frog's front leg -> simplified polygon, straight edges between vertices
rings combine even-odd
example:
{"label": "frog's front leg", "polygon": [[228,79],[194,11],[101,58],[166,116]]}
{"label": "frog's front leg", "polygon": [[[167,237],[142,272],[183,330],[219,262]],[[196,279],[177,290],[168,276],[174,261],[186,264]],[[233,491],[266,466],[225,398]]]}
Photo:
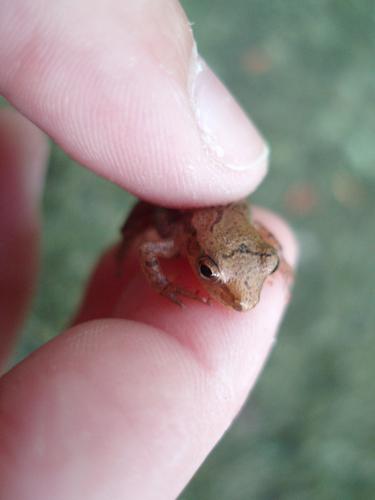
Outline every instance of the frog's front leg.
{"label": "frog's front leg", "polygon": [[179,255],[179,249],[173,239],[168,239],[157,241],[148,241],[141,244],[139,251],[141,266],[143,271],[151,285],[156,291],[180,306],[184,304],[179,300],[178,296],[183,296],[206,303],[208,303],[208,299],[200,296],[198,292],[191,291],[176,285],[168,280],[160,265],[159,258],[171,258]]}

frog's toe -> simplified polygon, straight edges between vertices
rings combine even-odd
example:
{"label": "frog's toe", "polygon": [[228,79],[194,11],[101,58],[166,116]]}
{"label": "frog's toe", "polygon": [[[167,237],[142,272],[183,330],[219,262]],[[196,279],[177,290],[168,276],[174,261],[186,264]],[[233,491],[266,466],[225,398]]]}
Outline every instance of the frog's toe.
{"label": "frog's toe", "polygon": [[164,294],[163,295],[175,304],[179,306],[180,308],[184,308],[186,307],[184,303],[180,300],[176,294],[167,294],[169,295]]}
{"label": "frog's toe", "polygon": [[178,296],[181,295],[181,290],[177,287],[168,283],[160,292],[161,295],[167,298],[171,301],[177,305],[182,308],[185,307],[185,306]]}

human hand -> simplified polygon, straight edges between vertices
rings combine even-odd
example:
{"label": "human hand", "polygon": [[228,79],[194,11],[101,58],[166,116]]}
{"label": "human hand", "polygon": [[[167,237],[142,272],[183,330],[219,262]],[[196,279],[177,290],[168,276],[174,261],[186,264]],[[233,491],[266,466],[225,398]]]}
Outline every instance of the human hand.
{"label": "human hand", "polygon": [[[56,337],[2,377],[0,384],[0,499],[38,499],[175,498],[235,417],[256,380],[273,343],[289,294],[279,272],[264,286],[260,303],[250,313],[239,313],[214,303],[209,307],[192,301],[182,310],[153,292],[136,266],[134,254],[127,262],[122,283],[113,272],[113,248],[101,259],[92,278],[74,327]],[[240,198],[256,188],[266,172],[267,154],[266,144],[229,94],[203,62],[196,59],[190,28],[179,5],[171,1],[153,1],[65,2],[5,0],[0,5],[0,91],[15,107],[57,141],[69,154],[92,170],[148,200],[161,205],[192,207],[203,204],[220,204]],[[0,114],[0,235],[0,302],[1,360],[5,360],[26,311],[36,273],[39,222],[37,210],[47,155],[46,139],[36,127],[16,113],[4,109]],[[290,231],[278,217],[259,209],[256,217],[269,227],[283,245],[285,257],[293,265],[296,259],[296,247]],[[178,262],[176,270],[184,270],[184,262]]]}

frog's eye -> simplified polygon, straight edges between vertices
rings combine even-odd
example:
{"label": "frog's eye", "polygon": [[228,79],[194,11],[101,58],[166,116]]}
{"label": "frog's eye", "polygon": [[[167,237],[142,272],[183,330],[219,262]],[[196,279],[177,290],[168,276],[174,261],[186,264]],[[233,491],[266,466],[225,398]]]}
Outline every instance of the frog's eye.
{"label": "frog's eye", "polygon": [[198,270],[201,277],[207,280],[214,281],[218,280],[220,276],[219,268],[218,267],[214,261],[210,258],[206,256],[201,258],[198,263]]}

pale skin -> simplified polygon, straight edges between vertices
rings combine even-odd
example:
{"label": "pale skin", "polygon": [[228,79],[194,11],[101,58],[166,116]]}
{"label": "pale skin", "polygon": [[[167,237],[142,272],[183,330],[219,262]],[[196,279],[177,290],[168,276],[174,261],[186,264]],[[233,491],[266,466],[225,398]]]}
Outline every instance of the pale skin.
{"label": "pale skin", "polygon": [[[4,372],[33,293],[37,269],[40,218],[38,209],[49,150],[43,130],[82,165],[155,205],[184,209],[223,205],[242,199],[255,190],[267,171],[267,148],[260,134],[207,65],[192,72],[193,37],[183,11],[175,1],[89,1],[3,0],[0,4],[0,91],[24,116],[10,110],[0,111],[0,355]],[[0,497],[15,500],[125,499],[171,499],[177,497],[234,419],[256,381],[272,346],[290,295],[280,272],[275,272],[263,285],[259,302],[250,312],[240,313],[213,301],[210,307],[193,300],[183,309],[153,291],[137,264],[137,257],[131,248],[125,261],[121,280],[116,273],[116,248],[109,248],[99,260],[72,326],[59,334],[0,378]],[[287,262],[294,266],[298,253],[292,232],[278,216],[254,207],[252,216],[276,236]],[[192,270],[183,258],[167,262],[167,276],[176,276],[182,287],[194,290]],[[208,143],[205,128],[212,134]]]}

